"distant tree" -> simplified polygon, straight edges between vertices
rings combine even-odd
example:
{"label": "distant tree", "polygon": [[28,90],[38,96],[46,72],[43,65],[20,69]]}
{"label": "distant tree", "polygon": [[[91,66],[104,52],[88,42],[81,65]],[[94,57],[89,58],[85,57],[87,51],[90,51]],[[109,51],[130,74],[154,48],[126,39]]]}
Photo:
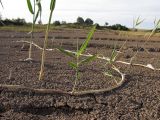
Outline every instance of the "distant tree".
{"label": "distant tree", "polygon": [[111,29],[116,30],[121,30],[128,31],[130,29],[128,28],[127,27],[120,24],[116,24],[108,27]]}
{"label": "distant tree", "polygon": [[18,25],[16,26],[26,25],[27,24],[25,20],[26,19],[16,18],[18,19],[14,19],[10,20],[12,19],[7,19],[1,21],[6,25]]}
{"label": "distant tree", "polygon": [[61,24],[66,25],[68,23],[66,21],[62,21]]}
{"label": "distant tree", "polygon": [[77,19],[77,23],[80,24],[84,24],[84,19],[82,17],[78,17]]}
{"label": "distant tree", "polygon": [[94,22],[92,22],[94,21],[89,18],[88,17],[85,21],[85,24],[89,25],[93,25]]}
{"label": "distant tree", "polygon": [[105,26],[108,26],[110,24],[107,22],[105,22]]}
{"label": "distant tree", "polygon": [[2,21],[5,25],[13,25],[13,24],[12,20],[8,19],[6,19]]}
{"label": "distant tree", "polygon": [[60,21],[54,21],[54,23],[52,23],[56,26],[62,25],[60,23]]}
{"label": "distant tree", "polygon": [[12,19],[14,25],[25,25],[26,23],[25,19],[18,18],[16,19]]}
{"label": "distant tree", "polygon": [[94,23],[96,24],[96,29],[101,29],[102,28],[98,23]]}

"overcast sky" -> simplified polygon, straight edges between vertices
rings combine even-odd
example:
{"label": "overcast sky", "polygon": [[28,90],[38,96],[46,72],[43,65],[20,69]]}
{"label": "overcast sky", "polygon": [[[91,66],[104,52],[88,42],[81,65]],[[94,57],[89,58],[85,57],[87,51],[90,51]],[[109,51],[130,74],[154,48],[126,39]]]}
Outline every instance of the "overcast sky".
{"label": "overcast sky", "polygon": [[[153,27],[153,22],[155,18],[159,19],[160,17],[160,0],[57,0],[56,6],[55,10],[53,14],[53,21],[57,20],[71,22],[75,22],[78,16],[80,16],[84,18],[85,19],[89,17],[90,18],[94,20],[94,22],[104,25],[105,22],[108,22],[110,24],[114,24],[118,23],[131,27],[133,22],[133,18],[140,16],[145,19],[144,23],[140,26],[142,27],[149,28]],[[2,15],[3,18],[24,18],[28,21],[32,21],[32,17],[28,10],[26,2],[26,0],[2,0],[2,1],[4,5],[4,9],[3,10],[0,6],[0,11]],[[41,0],[42,2],[43,11],[42,16],[42,22],[45,23],[48,21],[50,0]]]}

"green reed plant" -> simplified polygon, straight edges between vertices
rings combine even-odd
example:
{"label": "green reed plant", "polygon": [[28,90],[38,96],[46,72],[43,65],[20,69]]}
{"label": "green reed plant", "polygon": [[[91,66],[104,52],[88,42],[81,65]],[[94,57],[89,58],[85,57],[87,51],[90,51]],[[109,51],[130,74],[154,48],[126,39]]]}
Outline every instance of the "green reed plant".
{"label": "green reed plant", "polygon": [[154,22],[154,27],[151,33],[150,33],[149,37],[152,37],[156,32],[158,28],[159,30],[160,26],[160,18],[159,20],[155,19]]}
{"label": "green reed plant", "polygon": [[48,35],[51,22],[53,12],[55,8],[56,0],[51,0],[50,5],[50,12],[49,19],[46,30],[44,43],[43,46],[42,54],[41,61],[41,68],[39,76],[39,80],[42,80],[44,73],[44,68],[45,56],[45,52],[47,47],[48,39]]}
{"label": "green reed plant", "polygon": [[[109,60],[106,60],[106,64],[104,66],[105,68],[108,67],[112,69],[114,68],[117,69],[114,65],[118,57],[119,53],[120,51],[121,53],[121,50],[124,46],[126,42],[121,46],[121,47],[118,53],[116,50],[116,44],[114,47],[114,49],[113,49]],[[117,79],[116,81],[115,77],[110,70],[108,70],[104,72],[104,75],[109,77],[113,78],[116,83],[117,84],[118,84]]]}
{"label": "green reed plant", "polygon": [[[71,92],[67,92],[67,94],[77,95],[92,94],[92,93],[94,94],[102,92],[110,91],[121,86],[125,81],[126,80],[125,77],[126,75],[123,73],[121,71],[117,65],[118,64],[126,65],[130,66],[131,65],[136,67],[137,66],[152,70],[159,71],[160,71],[160,69],[158,68],[154,68],[151,64],[145,65],[141,64],[133,63],[122,61],[118,59],[118,56],[122,49],[125,44],[125,43],[123,44],[119,50],[119,51],[120,52],[116,51],[116,47],[115,46],[112,52],[110,57],[106,57],[101,54],[99,55],[98,53],[97,55],[87,54],[84,53],[86,49],[87,45],[90,40],[92,35],[93,35],[94,31],[95,28],[93,28],[90,33],[89,33],[87,38],[81,46],[79,50],[79,46],[77,41],[77,50],[76,52],[68,50],[61,48],[55,49],[57,48],[51,49],[46,49],[42,48],[36,44],[34,43],[32,44],[36,47],[41,50],[51,51],[55,51],[56,50],[60,51],[68,56],[72,57],[74,60],[73,62],[69,62],[69,65],[76,71],[74,85]],[[90,62],[96,58],[97,59],[98,59],[106,61],[106,66],[104,66],[108,68],[111,69],[103,73],[105,74],[103,75],[111,77],[116,83],[116,85],[114,85],[110,88],[104,88],[96,90],[77,91],[75,90],[77,83],[80,78],[79,77],[79,72],[80,66],[84,65],[86,63]],[[113,71],[117,73],[116,75],[112,74],[112,70]],[[59,92],[58,90],[58,93],[64,93],[63,91]],[[27,41],[22,41],[28,43],[30,43]],[[121,75],[121,80],[119,80],[119,78]],[[158,24],[157,22],[157,26],[159,26]],[[85,59],[82,58],[86,57],[85,58]],[[45,91],[44,89],[43,93]],[[154,32],[154,29],[153,30]],[[47,90],[46,91],[47,93]]]}
{"label": "green reed plant", "polygon": [[77,83],[79,79],[79,67],[84,65],[85,64],[90,62],[94,60],[97,56],[98,55],[93,55],[88,57],[84,59],[81,59],[81,56],[85,51],[90,40],[91,40],[94,33],[96,29],[96,24],[91,30],[88,35],[86,39],[81,46],[79,50],[79,46],[78,41],[77,39],[77,50],[74,55],[73,53],[72,53],[63,49],[64,48],[58,48],[61,52],[68,56],[73,58],[75,62],[70,62],[68,63],[70,67],[71,67],[75,70],[76,74],[75,72],[75,77],[74,84],[72,89],[72,93],[74,93],[76,88]]}
{"label": "green reed plant", "polygon": [[[29,8],[30,13],[31,13],[33,18],[32,23],[32,27],[30,32],[28,33],[31,34],[30,43],[29,51],[29,55],[27,59],[25,60],[30,60],[28,61],[32,60],[32,44],[34,31],[34,27],[37,19],[40,15],[40,19],[41,18],[41,14],[42,10],[41,1],[39,0],[33,0],[33,6],[30,0],[27,0],[28,10]],[[36,10],[36,6],[38,6],[38,9],[36,13]]]}
{"label": "green reed plant", "polygon": [[[95,55],[87,54],[83,53],[86,51],[87,46],[93,35],[96,29],[96,24],[91,30],[88,35],[86,39],[80,47],[79,49],[78,39],[77,42],[77,48],[76,52],[75,52],[61,48],[55,49],[60,51],[66,55],[72,57],[73,59],[73,61],[71,61],[68,63],[70,67],[72,67],[75,71],[75,79],[73,85],[72,91],[71,92],[72,94],[77,93],[76,88],[78,82],[80,78],[80,67],[92,61],[97,58],[98,59],[107,61],[106,62],[106,67],[110,68],[121,75],[121,81],[117,81],[115,76],[114,76],[110,70],[104,72],[104,75],[106,75],[113,78],[117,84],[117,86],[119,86],[123,84],[125,78],[125,74],[122,73],[116,65],[116,63],[121,64],[130,65],[132,64],[124,61],[119,61],[118,58],[119,53],[116,51],[116,47],[113,49],[110,57],[106,57],[102,55]],[[46,50],[51,51],[56,50],[54,49],[47,49],[48,38],[48,34],[52,17],[53,12],[55,7],[56,1],[57,0],[51,0],[50,5],[50,14],[49,19],[46,30],[44,43],[42,48],[36,44],[32,43],[32,41],[30,42],[26,42],[34,45],[38,48],[42,50],[41,63],[41,68],[39,76],[39,80],[43,80],[42,79],[44,75],[44,68],[45,56]],[[32,6],[30,0],[27,0],[28,7],[30,12],[31,12],[34,17],[33,22],[33,26],[35,23],[35,21],[39,15],[38,11],[36,15],[35,14],[35,0],[34,1],[34,9],[32,9]],[[112,88],[110,89],[106,89],[96,90],[86,91],[80,92],[84,94],[87,93],[95,93],[103,91],[107,91],[112,90]],[[134,19],[133,27],[134,29],[141,24],[144,20],[141,20],[139,16],[135,21]],[[133,64],[131,65],[139,66],[147,68],[154,70],[158,70],[160,69],[156,69],[150,65],[150,64],[146,66],[141,64]],[[155,25],[156,26],[155,28],[150,35],[150,37],[154,34],[158,26],[160,21],[157,21]],[[119,52],[121,52],[122,47],[126,44],[124,43],[120,49]],[[40,3],[40,0],[36,0],[37,3]],[[115,88],[117,87],[112,87]],[[34,29],[34,26],[33,27]]]}
{"label": "green reed plant", "polygon": [[145,19],[142,19],[141,21],[140,17],[141,16],[137,17],[139,18],[133,19],[133,30],[137,29],[135,28],[137,27],[144,22]]}
{"label": "green reed plant", "polygon": [[[158,20],[155,19],[154,22],[154,27],[151,32],[148,36],[146,35],[144,36],[145,38],[147,36],[147,37],[145,41],[142,45],[142,46],[144,49],[145,50],[146,50],[145,46],[146,44],[150,39],[154,34],[155,36],[155,34],[157,30],[160,26],[160,19]],[[143,22],[145,20],[139,20],[139,16],[137,20],[136,19],[137,23],[135,24],[135,28]],[[130,61],[131,65],[133,60],[135,57],[136,57],[139,52],[139,48],[137,51],[133,56]]]}
{"label": "green reed plant", "polygon": [[157,22],[157,18],[155,18],[153,24],[154,22],[154,27],[155,27]]}

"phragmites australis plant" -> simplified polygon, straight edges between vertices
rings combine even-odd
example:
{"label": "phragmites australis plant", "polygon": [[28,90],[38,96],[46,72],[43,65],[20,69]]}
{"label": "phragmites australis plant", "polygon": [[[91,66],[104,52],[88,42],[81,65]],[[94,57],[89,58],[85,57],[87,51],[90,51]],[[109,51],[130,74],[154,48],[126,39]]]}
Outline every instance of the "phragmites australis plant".
{"label": "phragmites australis plant", "polygon": [[[30,43],[29,51],[29,55],[27,59],[25,60],[29,61],[32,61],[32,44],[34,32],[35,23],[36,23],[38,17],[40,16],[40,20],[41,18],[42,7],[41,4],[41,0],[33,0],[33,6],[30,0],[27,0],[28,10],[29,8],[30,13],[31,13],[33,18],[32,21],[32,27],[30,32],[28,33],[31,34]],[[38,10],[36,12],[36,6],[38,6]]]}
{"label": "phragmites australis plant", "polygon": [[69,62],[69,66],[70,66],[76,71],[74,83],[72,90],[72,93],[74,93],[76,88],[76,86],[80,76],[79,73],[79,66],[81,66],[92,61],[96,58],[96,55],[93,55],[81,60],[80,58],[81,56],[85,51],[89,42],[91,39],[96,29],[96,24],[91,30],[88,35],[86,39],[82,45],[81,45],[80,49],[78,48],[79,44],[78,43],[78,38],[77,41],[77,50],[74,55],[73,53],[72,53],[63,49],[64,48],[60,48],[58,49],[66,55],[71,57],[75,59],[76,62]]}
{"label": "phragmites australis plant", "polygon": [[[90,93],[94,93],[95,94],[101,92],[109,91],[114,89],[120,86],[124,83],[125,79],[125,74],[122,72],[120,70],[117,65],[118,64],[126,65],[131,66],[138,66],[149,69],[154,70],[160,70],[160,69],[156,68],[155,68],[150,64],[145,65],[141,64],[133,63],[133,59],[135,58],[139,51],[138,49],[131,59],[130,62],[123,61],[119,60],[119,55],[123,52],[122,49],[126,43],[127,41],[124,42],[124,43],[119,50],[118,52],[116,49],[116,47],[113,49],[111,54],[110,57],[105,57],[104,55],[100,54],[93,55],[91,54],[85,54],[85,51],[90,40],[91,40],[96,29],[96,25],[94,26],[93,27],[89,33],[86,39],[80,47],[79,49],[78,40],[77,43],[77,50],[75,51],[67,50],[60,47],[60,48],[47,49],[48,38],[49,30],[51,22],[53,12],[55,7],[56,1],[57,0],[51,0],[50,5],[50,13],[48,22],[46,30],[45,37],[44,41],[43,48],[33,42],[32,43],[32,38],[30,42],[26,41],[20,41],[23,42],[27,43],[31,46],[33,45],[42,51],[41,62],[41,68],[39,76],[39,80],[42,80],[44,76],[44,69],[45,57],[46,51],[50,51],[51,52],[56,50],[61,52],[68,56],[72,57],[73,59],[74,60],[68,63],[75,71],[75,78],[72,90],[71,92],[60,92],[62,93],[78,95],[86,94]],[[112,77],[116,84],[110,88],[99,89],[97,90],[77,91],[76,90],[77,83],[80,79],[79,72],[79,67],[85,65],[83,64],[88,63],[94,60],[94,59],[98,59],[103,60],[106,62],[105,67],[107,67],[111,69],[115,72],[118,73],[121,77],[121,79],[120,80],[116,80],[116,76],[115,78],[111,71],[105,71],[104,74],[106,76]],[[33,37],[33,33],[35,22],[39,13],[42,9],[41,7],[40,0],[36,0],[36,2],[39,7],[37,14],[35,16],[35,0],[34,1],[34,9],[32,9],[32,6],[30,0],[27,0],[28,7],[33,16],[33,21],[31,35],[32,35],[31,38]],[[160,20],[155,20],[154,23],[155,27],[154,28],[150,34],[144,36],[146,39],[143,45],[144,48],[144,46],[156,32],[157,28],[159,28],[160,22]],[[142,22],[143,24],[144,18],[142,21],[139,16],[133,23],[133,30],[135,30]],[[45,90],[47,91],[45,92],[51,92],[51,90],[50,91]],[[43,90],[39,90],[40,92]],[[53,91],[55,92],[55,90],[52,90]],[[31,56],[28,57],[31,58]]]}
{"label": "phragmites australis plant", "polygon": [[44,68],[45,56],[45,52],[47,47],[48,39],[48,34],[51,22],[53,12],[55,8],[56,0],[51,0],[50,5],[50,13],[48,22],[46,31],[44,43],[42,52],[41,65],[41,69],[39,75],[39,80],[42,80],[43,78],[44,72]]}

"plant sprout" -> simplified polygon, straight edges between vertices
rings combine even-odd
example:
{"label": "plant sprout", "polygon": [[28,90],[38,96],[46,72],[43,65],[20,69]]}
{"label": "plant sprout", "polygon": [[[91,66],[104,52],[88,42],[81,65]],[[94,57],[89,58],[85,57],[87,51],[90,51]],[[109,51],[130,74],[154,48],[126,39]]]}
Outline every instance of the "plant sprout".
{"label": "plant sprout", "polygon": [[75,77],[74,85],[72,89],[72,93],[76,92],[75,91],[76,86],[79,79],[79,67],[85,64],[86,63],[88,63],[94,60],[97,56],[95,55],[93,55],[85,59],[81,60],[80,59],[81,56],[85,51],[89,42],[91,39],[96,29],[96,24],[91,30],[88,35],[86,39],[82,45],[81,46],[79,50],[78,45],[79,47],[78,43],[78,39],[77,42],[77,50],[75,54],[73,54],[67,51],[62,48],[59,48],[60,51],[64,53],[64,54],[73,58],[75,58],[73,59],[77,62],[69,62],[69,66],[73,68],[76,72]]}
{"label": "plant sprout", "polygon": [[49,20],[47,25],[47,29],[46,30],[44,43],[42,53],[41,64],[41,68],[39,76],[39,80],[42,80],[42,78],[44,74],[44,68],[45,56],[45,52],[47,47],[48,39],[48,34],[51,22],[53,12],[55,7],[56,1],[57,0],[51,0],[50,5],[50,13]]}
{"label": "plant sprout", "polygon": [[134,29],[140,25],[140,24],[144,22],[145,19],[142,19],[141,21],[140,17],[140,15],[137,19],[133,19],[133,30],[136,30]]}
{"label": "plant sprout", "polygon": [[[32,53],[32,44],[31,44],[33,40],[34,28],[36,21],[39,15],[40,15],[40,19],[41,19],[41,15],[42,9],[40,0],[33,0],[33,8],[31,2],[32,1],[28,0],[27,1],[28,8],[33,17],[32,26],[32,28],[30,32],[28,33],[31,34],[30,42],[29,53],[29,57],[25,60],[30,61],[32,61],[32,55],[31,57]],[[36,8],[35,8],[37,4],[38,8],[38,9],[36,13]]]}
{"label": "plant sprout", "polygon": [[156,17],[154,20],[154,29],[157,28],[157,29],[160,28],[160,19],[156,20],[158,19]]}
{"label": "plant sprout", "polygon": [[[108,67],[107,66],[111,68],[112,69],[117,69],[118,70],[114,65],[114,64],[116,61],[118,56],[121,51],[121,50],[124,46],[126,44],[126,40],[125,42],[121,47],[118,53],[116,50],[116,46],[114,46],[114,49],[113,49],[109,60],[106,60],[106,65],[105,63],[104,67]],[[109,77],[113,78],[117,85],[118,83],[111,71],[108,70],[104,72],[104,75]]]}

